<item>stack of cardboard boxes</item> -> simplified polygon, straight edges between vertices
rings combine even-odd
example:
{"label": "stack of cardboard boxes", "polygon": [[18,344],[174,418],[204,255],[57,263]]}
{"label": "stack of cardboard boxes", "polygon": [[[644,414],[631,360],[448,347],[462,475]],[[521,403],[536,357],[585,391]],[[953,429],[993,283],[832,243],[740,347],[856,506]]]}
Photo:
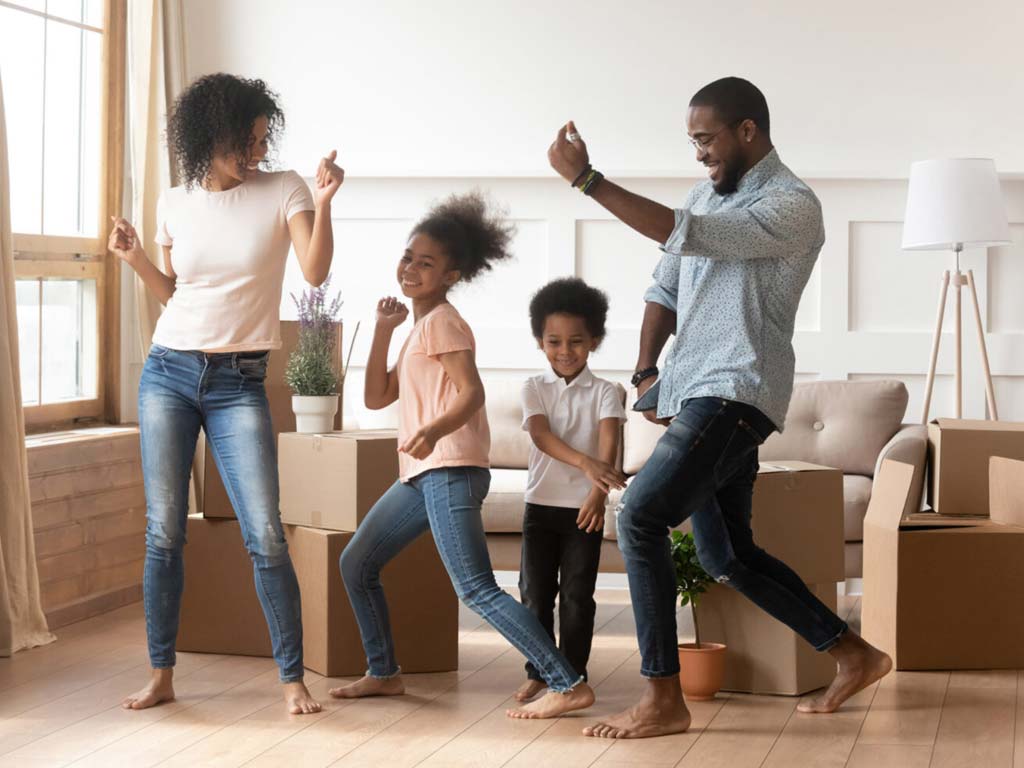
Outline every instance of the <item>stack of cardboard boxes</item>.
{"label": "stack of cardboard boxes", "polygon": [[[296,434],[290,392],[284,382],[285,363],[298,338],[296,323],[282,323],[283,347],[270,355],[266,386],[278,448],[282,520],[301,593],[305,667],[327,676],[362,675],[367,666],[357,626],[339,570],[340,555],[374,502],[398,479],[397,444],[395,432],[341,431],[340,407],[334,432],[321,435]],[[190,517],[185,555],[186,575],[177,648],[182,651],[271,656],[270,635],[255,591],[253,565],[243,543],[240,527],[212,459],[200,471],[203,481],[197,484],[201,513]],[[384,568],[381,579],[387,596],[398,659],[406,672],[438,672],[458,669],[458,603],[432,538],[428,531]],[[336,353],[340,360],[340,330]]]}
{"label": "stack of cardboard boxes", "polygon": [[864,522],[865,560],[862,623],[864,638],[891,654],[898,670],[1018,668],[1024,666],[1024,616],[1017,607],[1024,590],[1024,423],[939,419],[929,425],[930,460],[929,511],[917,513],[912,502],[921,494],[912,481],[912,467],[891,460],[883,463]]}

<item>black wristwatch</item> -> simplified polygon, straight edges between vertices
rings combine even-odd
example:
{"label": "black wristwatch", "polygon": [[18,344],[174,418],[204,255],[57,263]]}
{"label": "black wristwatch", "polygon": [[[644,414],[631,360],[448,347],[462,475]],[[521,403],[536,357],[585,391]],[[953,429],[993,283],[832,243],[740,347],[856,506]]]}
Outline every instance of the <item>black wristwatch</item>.
{"label": "black wristwatch", "polygon": [[653,366],[635,372],[631,379],[631,384],[634,388],[638,387],[641,382],[653,376],[657,376],[659,374],[659,370],[657,366]]}

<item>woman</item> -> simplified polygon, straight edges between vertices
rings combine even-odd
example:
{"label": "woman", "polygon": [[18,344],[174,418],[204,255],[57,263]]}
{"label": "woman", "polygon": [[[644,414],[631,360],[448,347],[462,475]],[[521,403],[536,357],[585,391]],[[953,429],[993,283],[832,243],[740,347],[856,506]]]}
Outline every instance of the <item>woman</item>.
{"label": "woman", "polygon": [[264,385],[269,350],[280,347],[279,309],[288,250],[293,246],[307,282],[319,286],[329,273],[334,250],[330,203],[345,177],[332,152],[318,164],[315,203],[303,179],[293,171],[271,173],[260,169],[285,123],[275,95],[263,82],[217,73],[196,80],[177,100],[168,119],[167,136],[184,185],[166,191],[159,200],[157,242],[163,250],[163,271],[149,261],[133,227],[124,219],[115,219],[108,247],[131,266],[166,308],[157,324],[139,386],[139,418],[147,515],[144,603],[152,674],[148,684],[122,702],[126,709],[143,709],[175,698],[172,683],[181,594],[189,481],[199,430],[203,429],[231,500],[253,563],[256,588],[268,625],[288,711],[297,715],[321,710],[303,683],[301,612],[299,590],[280,521],[276,449]]}

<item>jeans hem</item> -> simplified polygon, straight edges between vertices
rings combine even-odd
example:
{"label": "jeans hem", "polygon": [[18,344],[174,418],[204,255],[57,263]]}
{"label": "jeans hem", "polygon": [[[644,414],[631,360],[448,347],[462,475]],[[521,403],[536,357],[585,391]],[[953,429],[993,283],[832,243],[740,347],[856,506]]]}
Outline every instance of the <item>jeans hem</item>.
{"label": "jeans hem", "polygon": [[299,674],[297,675],[288,675],[280,677],[280,682],[283,684],[298,682],[302,682],[304,679],[304,674]]}
{"label": "jeans hem", "polygon": [[832,638],[818,646],[815,646],[815,650],[819,652],[826,652],[832,649],[836,645],[837,645],[844,635],[848,632],[849,628],[848,624],[844,624],[843,628]]}
{"label": "jeans hem", "polygon": [[641,669],[641,676],[647,679],[665,679],[678,676],[679,672],[678,668],[674,671],[657,671],[659,672]]}
{"label": "jeans hem", "polygon": [[569,693],[581,684],[585,683],[585,677],[581,676],[568,686],[554,686],[549,683],[548,686],[550,690],[556,693],[565,694]]}
{"label": "jeans hem", "polygon": [[367,676],[377,680],[388,680],[400,676],[403,672],[399,666],[395,672],[388,674],[376,674],[368,669],[365,674]]}

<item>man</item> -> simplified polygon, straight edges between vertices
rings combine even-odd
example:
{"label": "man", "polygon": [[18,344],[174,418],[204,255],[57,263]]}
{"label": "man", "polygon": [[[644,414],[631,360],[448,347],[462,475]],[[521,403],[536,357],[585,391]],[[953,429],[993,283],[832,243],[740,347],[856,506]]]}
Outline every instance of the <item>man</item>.
{"label": "man", "polygon": [[[617,518],[619,544],[625,560],[647,688],[636,706],[583,731],[586,735],[610,738],[641,738],[685,731],[691,722],[678,679],[675,576],[667,531],[691,517],[701,563],[713,577],[739,591],[838,662],[837,678],[821,696],[798,707],[801,712],[832,712],[855,693],[884,676],[891,668],[891,658],[865,642],[807,589],[795,572],[754,545],[750,524],[753,486],[758,466],[758,447],[773,431],[782,429],[792,390],[794,367],[792,339],[798,302],[824,241],[820,204],[812,191],[783,164],[771,142],[768,106],[761,92],[747,80],[730,77],[706,85],[690,99],[686,130],[709,179],[693,188],[680,209],[674,210],[630,192],[609,181],[590,166],[587,148],[571,121],[560,130],[548,153],[552,168],[626,224],[662,245],[663,254],[647,294],[634,385],[641,397],[658,380],[656,407],[646,417],[669,426],[646,464],[630,484]],[[657,361],[670,333],[677,334],[659,378]]]}

